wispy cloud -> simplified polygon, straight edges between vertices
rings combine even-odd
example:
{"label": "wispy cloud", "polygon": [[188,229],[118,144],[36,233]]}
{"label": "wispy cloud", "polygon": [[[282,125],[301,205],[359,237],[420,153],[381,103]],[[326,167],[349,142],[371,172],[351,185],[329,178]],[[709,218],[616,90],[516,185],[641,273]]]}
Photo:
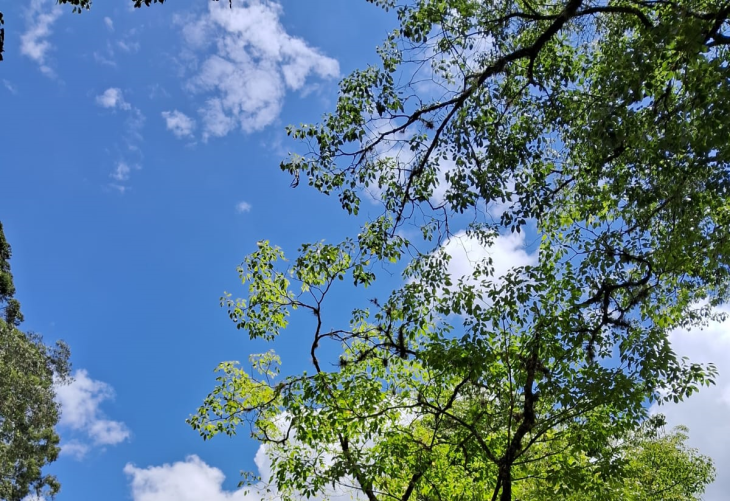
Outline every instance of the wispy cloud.
{"label": "wispy cloud", "polygon": [[130,167],[124,162],[118,162],[116,167],[109,176],[118,181],[125,181],[129,179]]}
{"label": "wispy cloud", "polygon": [[252,208],[251,204],[247,202],[243,201],[242,201],[237,204],[236,205],[236,212],[240,214],[243,213],[250,212]]}
{"label": "wispy cloud", "polygon": [[103,108],[116,111],[121,110],[126,114],[125,127],[126,131],[123,138],[126,143],[126,151],[121,159],[117,161],[109,176],[114,180],[109,186],[123,195],[129,188],[128,183],[132,171],[141,169],[140,163],[127,160],[127,156],[142,157],[140,145],[143,140],[142,132],[146,119],[143,113],[125,99],[123,91],[115,87],[106,89],[102,94],[95,96],[95,103]]}
{"label": "wispy cloud", "polygon": [[[107,39],[105,45],[97,44],[95,49],[92,53],[94,60],[100,64],[113,67],[117,67],[117,54],[120,52],[128,54],[133,54],[139,51],[141,46],[137,35],[139,31],[135,28],[127,31],[119,37],[111,36]],[[112,33],[116,32],[112,19],[108,17],[104,17],[104,22],[109,32]]]}
{"label": "wispy cloud", "polygon": [[147,88],[148,90],[148,95],[149,99],[155,99],[162,98],[167,99],[171,97],[165,88],[159,83],[149,85]]}
{"label": "wispy cloud", "polygon": [[3,79],[2,82],[5,88],[12,94],[16,95],[18,92],[17,88],[11,82],[6,79]]}
{"label": "wispy cloud", "polygon": [[336,78],[339,74],[339,66],[337,61],[322,54],[301,39],[288,35],[280,21],[282,8],[279,3],[269,0],[235,0],[230,10],[227,2],[213,2],[208,5],[208,13],[196,19],[181,20],[185,25],[183,33],[189,48],[193,54],[202,54],[194,66],[195,72],[186,84],[191,92],[204,96],[205,100],[199,111],[203,124],[203,140],[213,136],[224,136],[236,128],[246,132],[258,131],[273,123],[279,115],[287,90],[302,90],[308,78],[313,75],[323,78]]}
{"label": "wispy cloud", "polygon": [[116,181],[121,182],[128,181],[132,170],[133,169],[137,170],[141,168],[135,164],[131,166],[127,163],[123,161],[119,161],[114,169],[110,174],[110,177]]}
{"label": "wispy cloud", "polygon": [[82,369],[75,372],[72,384],[56,386],[56,398],[61,407],[61,419],[59,425],[63,428],[76,432],[75,437],[62,445],[62,453],[82,458],[95,446],[117,445],[130,437],[130,431],[123,422],[107,419],[100,407],[103,402],[113,399],[114,392],[111,386],[101,381],[91,379],[86,371]]}
{"label": "wispy cloud", "polygon": [[123,51],[127,53],[134,53],[138,52],[141,46],[139,42],[131,39],[128,35],[125,39],[119,40],[117,42],[117,46]]}
{"label": "wispy cloud", "polygon": [[117,64],[114,59],[114,55],[113,50],[110,49],[110,45],[107,43],[107,50],[103,51],[98,50],[93,52],[93,57],[96,62],[100,64],[116,68]]}
{"label": "wispy cloud", "polygon": [[167,129],[171,131],[177,138],[191,137],[192,133],[196,126],[195,120],[189,117],[183,113],[177,110],[171,111],[163,111],[161,114],[165,120]]}
{"label": "wispy cloud", "polygon": [[55,73],[49,64],[48,59],[48,53],[52,50],[53,46],[48,39],[52,33],[52,26],[62,13],[61,7],[52,0],[31,0],[30,5],[26,13],[26,30],[20,37],[20,49],[21,53],[36,62],[44,75],[51,77],[55,77]]}

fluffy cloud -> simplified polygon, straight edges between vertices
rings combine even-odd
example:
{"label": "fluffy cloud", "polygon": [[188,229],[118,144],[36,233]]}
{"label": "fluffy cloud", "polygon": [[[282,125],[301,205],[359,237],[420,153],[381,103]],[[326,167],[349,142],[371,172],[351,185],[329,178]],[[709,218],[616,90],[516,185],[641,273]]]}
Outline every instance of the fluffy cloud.
{"label": "fluffy cloud", "polygon": [[250,211],[252,207],[250,203],[244,201],[240,201],[236,206],[236,211],[239,213],[251,212]]}
{"label": "fluffy cloud", "polygon": [[[198,456],[190,455],[183,461],[144,468],[139,468],[131,464],[125,466],[124,471],[131,479],[132,501],[259,501],[263,499],[278,499],[275,487],[270,490],[262,483],[247,489],[239,489],[235,491],[226,491],[222,487],[225,476],[222,471],[205,463]],[[261,478],[268,482],[271,477],[271,461],[264,445],[259,448],[254,460]],[[334,501],[353,501],[358,499],[357,492],[348,489],[327,490],[326,499]],[[311,500],[317,501],[317,497]]]}
{"label": "fluffy cloud", "polygon": [[91,379],[86,370],[79,370],[75,372],[72,384],[56,386],[56,397],[61,407],[61,415],[60,426],[74,432],[77,436],[62,445],[62,453],[81,458],[94,446],[115,445],[129,438],[130,432],[124,423],[107,419],[100,407],[103,402],[112,399],[114,395],[113,389],[108,384],[101,381]]}
{"label": "fluffy cloud", "polygon": [[52,26],[63,12],[54,0],[31,0],[30,5],[26,13],[26,31],[20,36],[20,52],[37,63],[42,73],[50,77],[54,77],[55,73],[48,63],[47,57],[52,45],[48,39],[52,33]]}
{"label": "fluffy cloud", "polygon": [[336,60],[323,55],[302,40],[287,34],[280,22],[281,4],[271,0],[235,0],[230,10],[227,2],[210,2],[207,13],[196,20],[186,20],[183,33],[190,49],[195,53],[209,52],[193,65],[197,71],[190,79],[187,86],[190,91],[205,96],[205,102],[199,111],[203,124],[203,139],[213,136],[224,136],[235,128],[248,132],[260,130],[273,122],[279,115],[287,90],[301,90],[310,74],[324,78],[333,78],[339,75],[339,66]]}
{"label": "fluffy cloud", "polygon": [[123,422],[103,419],[96,419],[89,424],[87,431],[95,444],[100,445],[115,445],[124,441],[130,436],[130,431]]}
{"label": "fluffy cloud", "polygon": [[[730,477],[723,472],[730,471],[730,421],[727,417],[730,413],[730,320],[723,322],[713,322],[706,329],[693,331],[679,330],[672,333],[671,339],[674,350],[679,356],[687,356],[693,362],[714,362],[719,372],[715,387],[703,388],[697,393],[681,403],[664,405],[653,408],[655,412],[666,414],[669,425],[673,426],[682,424],[689,427],[689,444],[697,448],[703,453],[713,458],[717,472],[717,479],[709,488],[704,498],[707,501],[725,501],[730,490]],[[730,308],[725,308],[726,312],[730,313]]]}
{"label": "fluffy cloud", "polygon": [[64,455],[71,456],[77,459],[82,459],[90,451],[91,447],[89,444],[84,443],[77,440],[71,440],[63,443],[61,453]]}
{"label": "fluffy cloud", "polygon": [[112,19],[108,17],[104,17],[104,22],[108,30],[112,32],[114,31],[114,26],[113,21]]}
{"label": "fluffy cloud", "polygon": [[131,169],[127,163],[120,161],[110,175],[114,179],[118,181],[127,181],[130,175]]}
{"label": "fluffy cloud", "polygon": [[130,104],[124,100],[122,91],[118,88],[109,88],[100,95],[96,96],[96,102],[99,106],[110,109],[119,109],[127,111],[132,109]]}
{"label": "fluffy cloud", "polygon": [[188,137],[192,136],[192,133],[195,128],[196,124],[194,120],[178,110],[171,111],[163,111],[161,114],[165,120],[167,129],[171,131],[178,138]]}
{"label": "fluffy cloud", "polygon": [[502,277],[512,268],[537,264],[537,253],[529,254],[525,247],[525,233],[513,233],[498,236],[490,247],[485,247],[475,238],[467,236],[465,232],[458,232],[442,247],[451,257],[448,267],[449,274],[456,279],[472,274],[475,264],[479,263],[488,258],[492,259],[495,277]]}
{"label": "fluffy cloud", "polygon": [[124,472],[131,477],[132,500],[137,501],[234,501],[253,500],[258,498],[253,495],[246,496],[242,490],[232,492],[223,490],[222,486],[225,476],[219,469],[209,466],[195,455],[187,457],[184,461],[141,469],[129,464],[124,468]]}

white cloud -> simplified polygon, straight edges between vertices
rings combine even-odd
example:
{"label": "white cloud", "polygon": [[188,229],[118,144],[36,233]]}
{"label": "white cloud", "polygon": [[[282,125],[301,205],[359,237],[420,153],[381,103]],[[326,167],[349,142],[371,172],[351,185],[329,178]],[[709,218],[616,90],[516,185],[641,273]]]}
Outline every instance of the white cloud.
{"label": "white cloud", "polygon": [[100,47],[92,53],[94,59],[97,63],[113,67],[116,67],[117,65],[115,58],[115,52],[113,46],[108,40],[105,47],[103,48]]}
{"label": "white cloud", "polygon": [[252,208],[251,204],[247,202],[243,201],[242,201],[237,204],[236,205],[236,210],[238,213],[242,213],[249,212]]}
{"label": "white cloud", "polygon": [[96,96],[96,103],[104,108],[117,109],[128,111],[132,108],[130,104],[124,100],[122,91],[118,88],[109,88],[100,95]]}
{"label": "white cloud", "polygon": [[446,174],[452,172],[456,171],[456,163],[451,160],[441,160],[438,165],[437,182],[436,186],[433,189],[430,200],[434,205],[439,206],[445,204],[446,200],[445,200],[449,185],[446,179]]}
{"label": "white cloud", "polygon": [[251,495],[247,496],[242,490],[234,491],[223,491],[222,486],[225,477],[223,472],[216,468],[209,466],[196,456],[192,455],[187,457],[184,461],[141,469],[129,464],[125,465],[124,472],[131,477],[132,500],[137,501],[232,501],[255,500],[258,496]]}
{"label": "white cloud", "polygon": [[130,436],[130,432],[126,425],[122,422],[104,419],[97,419],[88,426],[88,434],[93,440],[95,444],[102,445],[115,445],[124,441]]}
{"label": "white cloud", "polygon": [[26,31],[20,36],[20,52],[37,63],[42,73],[50,77],[54,77],[55,73],[49,65],[47,60],[48,52],[52,49],[52,45],[48,39],[52,33],[52,26],[62,13],[61,7],[52,0],[31,0],[30,5],[26,13]]}
{"label": "white cloud", "polygon": [[[666,414],[669,426],[686,425],[689,429],[689,445],[698,448],[700,452],[713,458],[717,473],[717,479],[708,489],[703,499],[707,501],[725,501],[730,490],[730,477],[724,473],[730,470],[730,397],[730,320],[723,322],[713,322],[703,330],[688,331],[680,330],[673,332],[670,337],[674,351],[680,356],[687,356],[693,362],[714,362],[719,372],[715,386],[702,388],[687,400],[678,404],[668,404],[654,407],[653,411]],[[730,312],[726,307],[725,312]]]}
{"label": "white cloud", "polygon": [[96,62],[100,64],[112,67],[116,67],[117,65],[116,61],[113,58],[113,53],[107,50],[106,54],[100,51],[93,51],[93,57]]}
{"label": "white cloud", "polygon": [[[146,118],[142,112],[125,100],[122,90],[118,88],[111,87],[95,98],[96,103],[103,108],[115,110],[121,110],[126,112],[126,132],[123,137],[125,141],[128,152],[134,154],[141,158],[141,150],[139,145],[143,140],[142,132]],[[129,181],[132,169],[141,170],[141,165],[122,159],[117,162],[115,167],[109,176],[116,181],[109,186],[123,194],[129,188],[122,183]]]}
{"label": "white cloud", "polygon": [[158,83],[154,83],[156,84],[149,85],[148,88],[149,93],[148,94],[149,99],[153,99],[152,100],[160,98],[164,98],[166,99],[172,97],[163,86]]}
{"label": "white cloud", "polygon": [[129,53],[134,53],[138,52],[141,46],[139,42],[134,41],[128,40],[121,40],[117,41],[117,46],[123,51]]}
{"label": "white cloud", "polygon": [[491,258],[494,269],[494,278],[503,277],[509,270],[513,268],[537,264],[537,253],[528,253],[525,246],[525,233],[513,233],[497,236],[492,245],[488,247],[483,246],[476,238],[467,236],[465,232],[457,232],[442,248],[452,257],[448,265],[448,273],[455,279],[472,274],[476,264],[483,262],[486,258]]}
{"label": "white cloud", "polygon": [[61,455],[65,455],[70,456],[78,460],[83,459],[90,450],[91,448],[89,445],[78,441],[79,440],[72,440],[63,443],[61,447]]}
{"label": "white cloud", "polygon": [[199,110],[203,123],[203,139],[213,136],[224,136],[235,128],[248,132],[260,130],[274,122],[280,113],[287,90],[302,90],[310,74],[324,78],[333,78],[339,75],[338,61],[323,55],[304,41],[288,34],[280,22],[282,6],[273,0],[235,0],[232,10],[226,2],[211,2],[208,7],[208,13],[198,19],[186,21],[183,34],[191,50],[201,52],[213,45],[213,52],[205,55],[199,64],[195,64],[196,72],[188,82],[187,89],[205,96],[206,100]]}
{"label": "white cloud", "polygon": [[[132,500],[137,501],[259,501],[263,499],[275,499],[279,497],[274,486],[269,492],[266,484],[260,483],[247,489],[240,489],[233,491],[226,491],[222,487],[225,476],[222,471],[207,464],[195,455],[190,455],[183,461],[144,468],[139,468],[131,464],[125,466],[124,471],[131,479]],[[262,444],[259,448],[254,460],[261,478],[267,483],[271,477],[271,460]],[[357,493],[350,489],[341,488],[334,490],[328,490],[325,494],[328,500],[354,501],[358,499]],[[321,498],[313,497],[311,501],[316,501]]]}
{"label": "white cloud", "polygon": [[127,129],[127,133],[126,137],[128,149],[135,151],[140,148],[136,145],[144,140],[141,131],[146,121],[146,117],[138,108],[132,107],[131,111],[128,117],[126,125]]}
{"label": "white cloud", "polygon": [[128,180],[130,175],[131,169],[127,163],[120,161],[110,175],[114,179],[118,181],[124,181]]}
{"label": "white cloud", "polygon": [[165,120],[167,129],[171,131],[178,138],[188,137],[192,136],[192,133],[196,126],[195,120],[192,119],[183,113],[177,110],[171,111],[163,111],[161,114]]}
{"label": "white cloud", "polygon": [[82,369],[76,371],[73,377],[73,382],[67,385],[57,385],[56,390],[56,398],[61,407],[61,418],[59,424],[63,428],[76,432],[83,440],[77,437],[67,442],[62,445],[62,452],[82,458],[90,449],[92,445],[101,446],[118,444],[129,438],[130,432],[124,423],[107,419],[99,407],[105,401],[113,399],[114,392],[111,386],[101,381],[91,379],[86,371]]}
{"label": "white cloud", "polygon": [[[118,50],[130,54],[138,52],[140,48],[140,43],[134,39],[137,33],[137,29],[133,29],[126,32],[121,39],[115,41],[107,40],[104,48],[97,46],[97,48],[92,54],[95,61],[101,64],[113,67],[117,66],[116,58]],[[110,18],[106,17],[104,21],[109,31],[114,32],[113,22]]]}
{"label": "white cloud", "polygon": [[6,79],[3,79],[2,81],[5,88],[12,94],[17,95],[18,91],[16,87],[11,82]]}
{"label": "white cloud", "polygon": [[[414,161],[415,155],[408,142],[410,132],[408,129],[394,133],[389,133],[385,138],[380,136],[393,130],[398,124],[391,120],[373,117],[365,125],[368,143],[379,141],[373,151],[379,160],[384,162],[382,166],[384,177],[404,183],[405,179],[406,166]],[[384,204],[385,189],[380,187],[377,182],[364,189],[366,194],[373,204]]]}
{"label": "white cloud", "polygon": [[139,170],[142,168],[136,164],[131,165],[124,161],[118,161],[116,166],[109,175],[114,181],[109,185],[118,191],[123,195],[129,187],[121,183],[129,182],[132,170]]}

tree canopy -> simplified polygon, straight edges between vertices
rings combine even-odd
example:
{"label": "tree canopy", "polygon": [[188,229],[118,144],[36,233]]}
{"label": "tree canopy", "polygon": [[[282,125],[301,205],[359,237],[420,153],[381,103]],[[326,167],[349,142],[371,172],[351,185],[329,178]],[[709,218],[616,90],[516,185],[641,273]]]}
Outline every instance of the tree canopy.
{"label": "tree canopy", "polygon": [[58,492],[60,485],[56,478],[43,472],[44,466],[56,460],[60,451],[58,435],[54,429],[60,417],[58,404],[54,400],[55,393],[54,384],[62,384],[68,380],[70,368],[68,347],[60,341],[53,347],[44,344],[41,336],[34,333],[24,333],[18,329],[22,316],[19,303],[14,297],[15,290],[9,264],[11,252],[0,222],[0,305],[4,313],[4,319],[0,319],[0,499],[7,501],[20,501],[29,494],[44,495],[53,495]]}
{"label": "tree canopy", "polygon": [[[711,459],[686,446],[687,429],[681,426],[669,431],[665,428],[663,416],[657,415],[646,421],[637,429],[613,444],[610,461],[620,474],[603,477],[595,476],[583,484],[588,488],[573,490],[560,499],[568,501],[579,501],[587,499],[603,499],[613,501],[700,501],[706,485],[715,479],[715,471]],[[552,483],[556,469],[567,467],[580,475],[588,476],[596,473],[593,458],[578,456],[564,462],[552,460],[545,471],[543,465],[535,469],[535,475],[525,479],[517,488],[516,498],[531,501],[554,500],[556,490],[561,490],[561,486]],[[551,451],[558,457],[564,452],[565,444],[550,444]]]}
{"label": "tree canopy", "polygon": [[[357,235],[340,243],[307,243],[290,262],[279,248],[265,241],[238,268],[248,296],[222,298],[232,320],[251,337],[274,341],[284,328],[307,329],[313,371],[276,379],[279,361],[273,352],[252,357],[253,374],[234,363],[221,364],[219,384],[189,422],[207,438],[245,425],[273,454],[273,481],[285,498],[318,493],[330,485],[352,486],[368,501],[422,499],[514,499],[539,474],[558,498],[586,492],[600,500],[601,486],[632,468],[616,459],[615,446],[646,423],[650,405],[681,400],[714,381],[714,366],[696,364],[674,353],[668,335],[674,329],[700,327],[718,316],[713,308],[728,299],[730,252],[730,185],[728,27],[730,3],[701,0],[564,0],[540,4],[525,0],[414,0],[397,6],[393,0],[371,0],[385,9],[394,9],[399,25],[378,50],[380,62],[343,78],[336,107],[318,123],[287,129],[308,151],[283,161],[281,168],[327,195],[336,195],[358,228]],[[349,282],[359,288],[378,284],[393,271],[401,274],[403,284],[351,310],[349,324],[338,324],[324,313]],[[504,237],[526,234],[534,252],[526,262],[495,263],[489,253]],[[450,274],[450,243],[463,239],[484,250],[462,277]],[[382,205],[381,215],[363,220],[359,208],[371,198]],[[290,326],[295,312],[308,314]]]}

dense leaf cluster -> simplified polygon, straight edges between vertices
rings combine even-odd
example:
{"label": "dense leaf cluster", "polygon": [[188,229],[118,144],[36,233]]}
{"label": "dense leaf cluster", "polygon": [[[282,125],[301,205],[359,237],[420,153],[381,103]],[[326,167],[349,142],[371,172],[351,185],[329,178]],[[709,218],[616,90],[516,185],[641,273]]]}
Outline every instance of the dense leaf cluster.
{"label": "dense leaf cluster", "polygon": [[6,240],[0,223],[0,307],[4,314],[4,319],[0,319],[0,499],[6,501],[20,501],[30,494],[52,496],[59,491],[60,485],[56,478],[43,472],[43,467],[56,460],[60,451],[58,435],[54,429],[60,417],[59,405],[54,400],[56,384],[62,384],[68,380],[70,368],[68,347],[60,341],[53,347],[44,344],[40,334],[24,333],[18,329],[22,316],[19,303],[14,297],[15,290],[9,264],[11,249]]}

